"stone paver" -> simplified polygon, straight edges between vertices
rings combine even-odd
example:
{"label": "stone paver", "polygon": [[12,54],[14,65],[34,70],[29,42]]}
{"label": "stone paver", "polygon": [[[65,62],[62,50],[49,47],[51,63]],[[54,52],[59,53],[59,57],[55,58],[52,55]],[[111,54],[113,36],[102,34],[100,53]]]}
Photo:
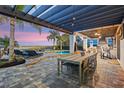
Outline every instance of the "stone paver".
{"label": "stone paver", "polygon": [[[100,59],[100,57],[98,54],[98,62],[97,69],[93,75],[92,78],[88,77],[87,78],[87,82],[81,86],[79,86],[78,74],[77,74],[78,72],[76,71],[72,73],[71,72],[66,70],[66,67],[64,67],[64,74],[62,74],[59,78],[57,75],[57,61],[55,58],[53,61],[47,62],[42,60],[36,64],[33,65],[28,67],[26,66],[28,62],[25,64],[20,65],[7,68],[4,68],[0,69],[0,87],[2,88],[6,87],[15,88],[49,88],[47,87],[54,88],[76,88],[83,87],[81,88],[92,87],[124,87],[124,72],[119,65],[110,64],[109,61],[113,61],[109,59]],[[66,75],[67,74],[69,75]]]}

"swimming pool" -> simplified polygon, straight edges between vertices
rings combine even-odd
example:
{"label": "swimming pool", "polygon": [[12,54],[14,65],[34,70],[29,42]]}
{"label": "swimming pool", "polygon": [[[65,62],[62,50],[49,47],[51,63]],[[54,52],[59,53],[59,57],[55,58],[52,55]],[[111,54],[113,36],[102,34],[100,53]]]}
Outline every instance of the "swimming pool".
{"label": "swimming pool", "polygon": [[58,54],[70,54],[70,51],[61,51],[59,52],[55,52]]}

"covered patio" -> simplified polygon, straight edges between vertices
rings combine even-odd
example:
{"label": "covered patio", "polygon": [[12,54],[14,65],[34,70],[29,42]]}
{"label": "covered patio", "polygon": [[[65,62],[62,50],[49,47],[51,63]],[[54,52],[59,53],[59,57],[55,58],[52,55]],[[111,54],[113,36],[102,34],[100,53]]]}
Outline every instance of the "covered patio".
{"label": "covered patio", "polygon": [[106,59],[101,59],[99,54],[98,53],[97,62],[98,60],[97,68],[93,76],[91,75],[88,76],[88,79],[86,83],[80,86],[78,80],[79,82],[78,75],[78,70],[72,69],[73,70],[73,74],[70,70],[67,71],[65,66],[63,70],[64,74],[61,74],[60,78],[59,76],[58,78],[57,71],[57,61],[56,59],[52,60],[42,60],[38,62],[38,63],[34,65],[28,66],[26,65],[32,62],[37,60],[38,59],[28,60],[27,61],[27,62],[28,63],[17,66],[1,69],[0,70],[0,87],[3,88],[7,87],[12,88],[123,88],[124,86],[124,72],[120,65],[118,64],[112,64],[111,61],[113,61],[117,62],[117,60],[113,60],[109,59],[105,60]]}
{"label": "covered patio", "polygon": [[[124,6],[122,5],[25,5],[23,10],[22,11],[18,10],[16,5],[11,5],[13,6],[0,6],[0,13],[6,16],[21,20],[42,26],[69,34],[69,38],[70,42],[69,48],[70,54],[79,55],[83,58],[81,55],[82,52],[89,53],[88,56],[91,52],[93,48],[94,50],[95,48],[97,56],[96,57],[97,65],[95,69],[95,72],[88,74],[85,78],[85,83],[84,83],[80,85],[78,81],[80,81],[78,77],[83,78],[77,73],[81,73],[82,72],[78,71],[78,66],[77,68],[71,67],[71,71],[65,66],[63,67],[63,71],[64,73],[59,76],[57,75],[58,61],[59,58],[64,58],[64,56],[60,57],[56,56],[56,58],[52,60],[40,60],[41,57],[34,59],[30,60],[26,60],[26,64],[23,64],[19,66],[2,69],[0,69],[0,87],[56,87],[86,87],[98,87],[96,88],[102,87],[106,88],[111,87],[117,87],[119,88],[124,87],[124,56],[123,58],[124,52],[124,47],[123,49],[124,43]],[[101,47],[105,44],[107,44],[110,48],[110,52],[109,56],[105,56],[105,59]],[[82,43],[82,50],[78,50],[77,45],[77,37],[79,37]],[[95,47],[93,44],[93,39],[96,39],[98,43]],[[37,60],[40,61],[35,64],[28,66],[30,63]],[[109,46],[108,39],[112,39],[112,44],[110,45]],[[88,44],[88,40],[90,41],[89,46]],[[89,57],[86,58],[89,60]]]}

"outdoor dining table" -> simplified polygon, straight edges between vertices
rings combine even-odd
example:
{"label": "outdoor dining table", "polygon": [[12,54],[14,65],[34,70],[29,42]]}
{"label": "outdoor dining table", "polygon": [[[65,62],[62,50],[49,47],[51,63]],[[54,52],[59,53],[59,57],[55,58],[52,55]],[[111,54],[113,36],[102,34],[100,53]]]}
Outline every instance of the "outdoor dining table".
{"label": "outdoor dining table", "polygon": [[[81,56],[81,54],[73,54],[66,57],[61,57],[57,59],[58,60],[58,76],[60,76],[61,73],[62,73],[62,67],[64,62],[65,63],[66,61],[67,63],[78,64],[79,65],[79,83],[81,85],[82,81],[83,78],[82,78],[83,63],[86,62],[85,60],[92,55],[96,54],[96,53],[86,53],[84,56]],[[83,77],[85,77],[83,76]]]}

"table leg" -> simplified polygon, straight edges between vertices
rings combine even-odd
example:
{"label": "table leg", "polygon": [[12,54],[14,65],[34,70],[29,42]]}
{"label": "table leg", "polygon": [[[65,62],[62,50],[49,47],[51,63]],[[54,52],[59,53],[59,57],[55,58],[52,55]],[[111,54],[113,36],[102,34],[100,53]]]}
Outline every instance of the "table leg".
{"label": "table leg", "polygon": [[63,62],[62,60],[60,66],[61,64],[61,74],[63,70]]}
{"label": "table leg", "polygon": [[60,76],[60,60],[58,60],[58,76]]}
{"label": "table leg", "polygon": [[79,64],[79,82],[81,86],[82,80],[82,66],[83,65]]}

